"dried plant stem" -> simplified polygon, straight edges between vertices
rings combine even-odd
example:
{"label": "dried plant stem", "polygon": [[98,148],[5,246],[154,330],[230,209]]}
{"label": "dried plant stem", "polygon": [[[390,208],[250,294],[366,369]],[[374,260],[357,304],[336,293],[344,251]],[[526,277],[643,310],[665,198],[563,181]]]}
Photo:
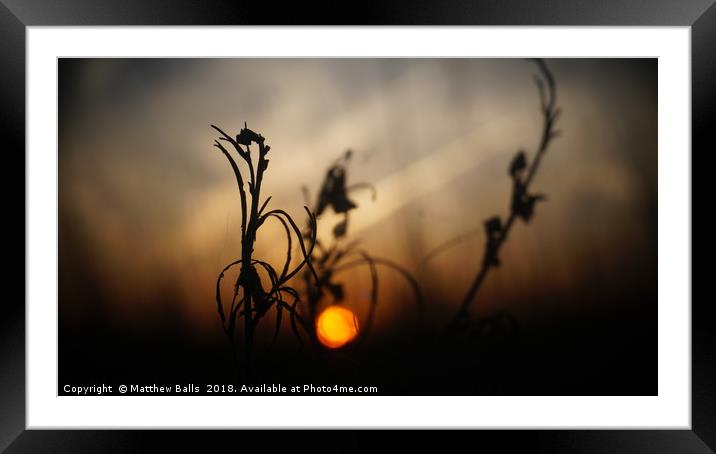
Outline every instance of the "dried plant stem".
{"label": "dried plant stem", "polygon": [[[271,307],[276,307],[277,316],[276,335],[280,327],[282,312],[287,309],[291,315],[291,323],[300,342],[300,337],[295,329],[297,317],[295,309],[298,298],[292,288],[283,285],[305,265],[317,276],[311,265],[309,258],[315,244],[315,234],[310,238],[311,244],[307,251],[304,243],[304,239],[294,221],[285,211],[276,209],[263,214],[270,197],[259,206],[263,177],[269,162],[266,156],[270,149],[264,142],[264,137],[244,127],[235,139],[216,126],[211,126],[223,136],[213,144],[222,152],[229,162],[235,175],[240,196],[242,218],[241,223],[241,258],[227,265],[218,276],[216,284],[216,297],[217,309],[225,332],[230,343],[239,378],[241,374],[234,336],[236,320],[244,316],[243,372],[246,379],[251,380],[254,347],[253,342],[256,327],[259,321]],[[257,232],[263,223],[270,217],[275,217],[283,224],[287,237],[289,250],[280,277],[272,266],[253,257]],[[231,303],[227,314],[225,314],[221,296],[221,284],[225,273],[234,266],[241,265],[234,287]],[[237,163],[220,141],[229,142],[248,167],[249,172],[248,189],[251,200],[249,207],[244,180]],[[304,259],[289,273],[291,258],[290,252],[292,241],[289,223],[298,237]],[[256,266],[263,268],[267,273],[271,281],[269,292],[265,291]],[[255,168],[250,147],[251,142],[258,144],[258,149]],[[295,297],[292,305],[287,305],[283,300],[283,292]],[[309,218],[309,222],[315,229],[315,216],[306,208]],[[298,322],[305,325],[299,317]]]}
{"label": "dried plant stem", "polygon": [[[543,119],[543,125],[541,139],[524,182],[524,188],[527,190],[535,175],[552,139],[560,133],[553,130],[554,123],[561,111],[556,107],[556,90],[553,76],[543,61],[538,59],[536,63],[544,80],[535,77],[539,92]],[[473,280],[466,294],[456,315],[449,326],[457,323],[468,316],[468,310],[492,267],[488,262],[484,261],[481,268]],[[495,257],[499,252],[502,246],[506,241],[518,215],[513,209],[511,214],[502,227],[493,246]],[[547,92],[545,94],[545,82]]]}
{"label": "dried plant stem", "polygon": [[[367,316],[361,324],[360,335],[353,344],[358,344],[366,339],[374,320],[378,300],[379,280],[378,265],[393,269],[407,280],[415,295],[418,315],[417,332],[420,333],[422,325],[423,299],[418,283],[409,272],[402,267],[388,260],[371,256],[365,251],[357,249],[358,241],[343,243],[348,229],[350,210],[356,209],[357,205],[347,197],[349,192],[366,189],[370,191],[374,201],[376,197],[376,188],[369,183],[346,184],[346,165],[352,154],[350,150],[335,161],[329,168],[315,204],[317,214],[320,215],[328,206],[332,206],[334,213],[343,213],[343,219],[334,227],[332,241],[327,247],[316,241],[320,256],[311,256],[319,271],[319,277],[315,286],[310,283],[309,275],[305,274],[308,309],[308,316],[315,325],[318,306],[327,293],[332,295],[335,304],[340,304],[344,299],[343,284],[334,282],[333,278],[338,273],[365,265],[370,273],[370,299]],[[302,190],[306,202],[310,199],[308,188],[304,186]],[[315,234],[315,225],[308,227],[307,232]],[[319,343],[314,331],[313,341]],[[354,260],[345,261],[350,258]]]}

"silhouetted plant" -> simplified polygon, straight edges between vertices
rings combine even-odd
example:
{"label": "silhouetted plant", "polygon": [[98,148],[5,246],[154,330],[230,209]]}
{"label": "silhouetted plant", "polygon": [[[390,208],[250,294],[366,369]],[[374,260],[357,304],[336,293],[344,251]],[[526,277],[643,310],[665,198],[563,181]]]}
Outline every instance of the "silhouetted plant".
{"label": "silhouetted plant", "polygon": [[[448,325],[448,328],[464,328],[469,325],[468,308],[478,292],[490,269],[500,266],[499,251],[506,241],[510,231],[516,220],[520,219],[527,223],[533,218],[536,202],[546,199],[545,195],[529,193],[529,187],[551,142],[560,133],[552,128],[561,111],[556,105],[556,89],[554,77],[542,59],[535,59],[540,75],[535,77],[540,99],[540,108],[543,119],[542,136],[530,166],[524,150],[519,150],[514,157],[508,169],[508,173],[513,182],[509,216],[505,222],[498,216],[492,216],[483,223],[486,240],[481,267],[471,284],[455,316]],[[479,319],[474,323],[473,329],[481,330],[486,326],[499,326],[498,321],[510,317],[509,324],[517,326],[511,316],[502,311],[495,316]],[[427,257],[427,261],[446,248],[461,243],[474,232],[453,239],[437,248]]]}
{"label": "silhouetted plant", "polygon": [[[374,201],[376,197],[375,187],[371,183],[346,184],[347,166],[351,159],[353,153],[349,149],[330,166],[324,179],[316,201],[316,216],[320,216],[329,206],[335,213],[344,215],[342,220],[333,228],[331,242],[327,246],[316,240],[317,246],[310,257],[318,275],[318,279],[313,280],[308,272],[303,273],[306,289],[309,319],[315,324],[318,308],[327,296],[332,297],[332,304],[340,304],[344,302],[345,295],[343,283],[334,281],[336,274],[361,266],[367,266],[371,276],[370,299],[367,316],[359,331],[358,341],[364,340],[372,325],[378,300],[379,277],[377,266],[382,265],[399,273],[409,283],[415,296],[419,323],[422,315],[423,297],[418,283],[406,269],[389,260],[371,255],[359,247],[359,241],[344,242],[348,232],[349,222],[349,212],[357,208],[357,204],[348,197],[350,192],[360,189],[370,189]],[[316,224],[314,223],[304,230],[304,237],[312,238],[316,236]],[[304,195],[307,201],[310,197],[308,188],[303,187]]]}
{"label": "silhouetted plant", "polygon": [[[216,302],[223,329],[231,345],[234,359],[239,370],[235,333],[237,321],[243,317],[244,321],[243,365],[245,377],[250,380],[254,334],[260,321],[272,307],[276,310],[274,341],[281,326],[283,310],[290,315],[291,328],[300,343],[299,325],[309,332],[310,327],[297,312],[296,307],[300,300],[299,293],[286,283],[306,265],[313,278],[318,279],[310,261],[316,240],[315,232],[316,216],[304,206],[313,233],[305,237],[289,214],[280,209],[266,210],[271,197],[269,197],[259,206],[263,176],[268,167],[269,161],[266,157],[270,149],[263,136],[249,129],[245,126],[234,139],[216,126],[211,126],[222,135],[214,144],[228,160],[234,173],[239,191],[241,212],[241,257],[226,266],[220,273],[216,282]],[[253,258],[254,246],[258,230],[269,218],[275,218],[283,225],[288,244],[285,263],[279,273],[270,263]],[[227,309],[222,301],[221,285],[224,275],[233,267],[239,265],[240,269],[234,285],[231,303]],[[229,142],[240,158],[247,164],[248,179],[246,183],[238,164],[221,142]],[[297,237],[302,256],[301,262],[291,268],[292,234]],[[264,286],[257,268],[263,269],[269,280],[268,285]],[[252,142],[258,146],[257,154],[250,150]],[[305,238],[310,243],[306,248]]]}

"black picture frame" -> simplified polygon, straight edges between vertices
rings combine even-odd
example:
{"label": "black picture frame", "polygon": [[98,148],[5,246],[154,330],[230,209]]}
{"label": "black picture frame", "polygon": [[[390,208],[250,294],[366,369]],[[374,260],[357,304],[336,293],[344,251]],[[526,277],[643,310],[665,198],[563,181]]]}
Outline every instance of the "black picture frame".
{"label": "black picture frame", "polygon": [[[328,25],[528,25],[691,26],[692,51],[692,196],[709,193],[695,189],[695,172],[709,170],[702,160],[716,149],[710,121],[716,109],[716,7],[713,0],[693,0],[674,2],[659,0],[605,0],[598,2],[566,0],[533,3],[527,0],[475,1],[471,0],[370,2],[337,5],[324,0],[317,2],[293,2],[282,5],[219,0],[122,0],[0,0],[0,113],[4,151],[3,203],[7,212],[23,210],[23,221],[6,222],[6,290],[21,281],[20,268],[25,275],[24,249],[22,267],[9,258],[9,248],[21,246],[17,238],[25,237],[25,200],[17,195],[19,186],[24,187],[24,170],[25,124],[25,27],[39,25]],[[411,446],[434,450],[460,446],[483,447],[486,443],[499,445],[503,452],[522,447],[537,452],[716,452],[716,337],[713,324],[712,298],[696,297],[695,277],[704,285],[706,268],[696,269],[696,259],[706,257],[715,242],[705,239],[705,227],[696,225],[697,212],[692,210],[692,243],[702,246],[692,250],[692,430],[674,431],[579,430],[525,431],[465,431],[451,435],[450,443],[416,431],[407,437],[396,434],[380,434],[406,451]],[[131,452],[166,446],[167,439],[187,450],[207,451],[224,443],[236,443],[238,438],[232,431],[91,431],[25,430],[25,286],[21,294],[6,294],[0,312],[0,448],[13,452],[106,452],[117,448]],[[283,450],[295,443],[311,446],[314,435],[294,432],[276,437],[254,432],[240,434],[242,441],[256,442],[265,451]],[[335,431],[325,434],[323,439],[339,443],[343,451],[355,452],[373,447],[375,433]],[[693,243],[694,236],[705,243]],[[708,206],[692,202],[692,207]]]}

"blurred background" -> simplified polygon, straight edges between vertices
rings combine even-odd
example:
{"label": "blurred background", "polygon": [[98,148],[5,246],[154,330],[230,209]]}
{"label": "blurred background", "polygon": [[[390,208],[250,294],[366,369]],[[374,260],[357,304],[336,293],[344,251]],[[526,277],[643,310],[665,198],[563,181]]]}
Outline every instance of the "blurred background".
{"label": "blurred background", "polygon": [[[313,205],[328,167],[348,149],[354,151],[347,173],[348,184],[370,182],[377,188],[375,201],[367,190],[350,195],[359,207],[351,212],[347,239],[360,240],[363,250],[401,265],[418,280],[425,297],[425,333],[415,339],[416,306],[405,279],[393,271],[381,268],[379,299],[370,338],[359,348],[321,353],[299,348],[286,322],[274,353],[263,355],[267,380],[300,380],[374,384],[385,394],[656,394],[657,244],[657,63],[655,59],[547,59],[557,84],[557,101],[563,112],[556,125],[563,134],[552,142],[530,189],[548,195],[529,224],[517,222],[500,254],[502,266],[491,271],[470,308],[474,318],[505,310],[520,323],[520,336],[446,348],[433,340],[457,309],[480,266],[485,242],[481,223],[492,215],[508,216],[512,184],[506,169],[518,148],[531,158],[539,142],[542,124],[533,62],[515,59],[59,59],[59,384],[198,380],[223,383],[231,380],[230,350],[215,309],[214,284],[221,268],[240,257],[240,210],[233,172],[213,143],[218,136],[211,123],[235,135],[244,124],[263,135],[271,148],[262,194],[304,226],[304,204]],[[337,276],[347,290],[345,303],[362,321],[367,312],[370,276],[366,267]],[[254,255],[278,266],[283,263],[286,239],[279,223],[261,228]],[[329,211],[319,218],[319,237],[326,242],[340,217]],[[459,244],[425,260],[440,244],[470,232]],[[268,345],[272,322],[259,335]]]}

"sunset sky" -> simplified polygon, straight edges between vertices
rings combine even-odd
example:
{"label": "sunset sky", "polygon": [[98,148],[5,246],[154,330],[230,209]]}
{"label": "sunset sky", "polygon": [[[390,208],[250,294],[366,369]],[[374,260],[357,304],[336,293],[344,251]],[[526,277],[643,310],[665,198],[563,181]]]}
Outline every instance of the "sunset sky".
{"label": "sunset sky", "polygon": [[[537,66],[526,60],[508,59],[60,59],[59,159],[60,305],[68,326],[78,326],[99,312],[107,317],[141,325],[162,316],[185,320],[198,333],[218,328],[213,286],[220,269],[240,256],[240,212],[234,176],[224,157],[212,145],[217,136],[211,123],[235,135],[244,124],[263,135],[272,148],[262,196],[272,196],[271,207],[283,208],[304,226],[302,185],[309,188],[312,205],[328,166],[349,148],[355,153],[348,169],[348,183],[371,182],[378,190],[375,202],[366,191],[351,196],[360,207],[352,212],[348,238],[361,240],[364,250],[402,265],[416,277],[425,291],[432,320],[446,320],[458,305],[480,265],[484,243],[481,223],[492,215],[508,216],[511,182],[506,169],[518,148],[526,150],[530,159],[539,142],[542,123],[534,78]],[[530,188],[547,196],[529,225],[518,222],[501,254],[502,266],[490,275],[471,309],[478,315],[504,307],[525,318],[547,316],[587,303],[589,285],[623,288],[635,277],[656,276],[657,136],[656,59],[547,59],[557,83],[557,98],[563,112],[556,126],[563,134],[552,143]],[[414,316],[407,285],[397,274],[383,268],[376,328],[387,329],[399,319]],[[286,243],[279,224],[268,224],[260,231],[255,255],[280,264]],[[367,269],[346,276],[349,304],[362,316],[367,299]],[[426,263],[425,256],[444,241],[477,228],[479,233]],[[330,212],[319,218],[319,233],[327,241],[338,218]]]}

